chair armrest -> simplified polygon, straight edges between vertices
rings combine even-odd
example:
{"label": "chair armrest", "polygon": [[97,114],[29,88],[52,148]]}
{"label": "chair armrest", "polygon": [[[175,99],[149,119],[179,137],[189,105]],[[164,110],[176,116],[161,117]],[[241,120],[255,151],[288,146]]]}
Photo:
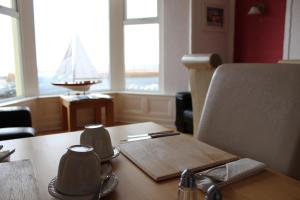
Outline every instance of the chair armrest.
{"label": "chair armrest", "polygon": [[35,129],[31,127],[15,127],[11,128],[0,128],[0,141],[5,140],[16,139],[21,138],[34,137],[35,135]]}
{"label": "chair armrest", "polygon": [[32,127],[31,114],[31,112],[29,108],[25,106],[13,106],[11,107],[0,107],[0,128],[9,127]]}

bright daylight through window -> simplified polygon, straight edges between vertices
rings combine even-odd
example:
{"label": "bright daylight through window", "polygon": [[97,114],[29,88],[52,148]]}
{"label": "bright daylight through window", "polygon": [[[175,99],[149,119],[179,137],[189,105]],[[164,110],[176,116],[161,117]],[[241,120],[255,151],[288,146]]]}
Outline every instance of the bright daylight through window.
{"label": "bright daylight through window", "polygon": [[[110,89],[110,84],[109,75],[110,71],[109,62],[109,0],[34,0],[35,31],[38,74],[40,94],[55,94],[68,92],[68,90],[51,84],[54,80],[54,76],[57,70],[70,76],[75,74],[81,71],[84,77],[86,72],[90,71],[98,73],[97,75],[101,78],[102,83],[93,85],[90,90],[105,90]],[[70,66],[80,69],[70,72],[65,69],[66,58],[71,55],[72,57],[70,62],[75,62]],[[75,66],[83,63],[85,65]],[[55,77],[60,79],[59,75]],[[94,68],[89,70],[88,67]],[[65,81],[67,81],[68,76]]]}
{"label": "bright daylight through window", "polygon": [[159,30],[158,7],[157,0],[126,0],[125,13],[126,13],[124,23],[124,35],[125,79],[125,87],[127,90],[142,91],[159,91]]}
{"label": "bright daylight through window", "polygon": [[16,6],[15,1],[11,0],[0,0],[0,99],[8,98],[17,96],[21,93],[19,77],[20,73],[18,73],[20,69],[20,57],[19,53],[20,49],[19,44],[19,27],[18,18],[19,16],[16,10]]}

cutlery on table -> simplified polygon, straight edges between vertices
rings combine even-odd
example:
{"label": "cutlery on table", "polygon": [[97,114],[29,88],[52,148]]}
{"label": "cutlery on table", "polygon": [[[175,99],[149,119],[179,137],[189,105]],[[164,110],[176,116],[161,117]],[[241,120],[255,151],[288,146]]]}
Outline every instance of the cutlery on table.
{"label": "cutlery on table", "polygon": [[5,159],[11,155],[15,152],[15,149],[12,150],[6,154],[0,157],[0,162],[1,162]]}
{"label": "cutlery on table", "polygon": [[126,139],[124,139],[120,141],[126,142],[142,140],[149,139],[157,138],[162,137],[173,136],[181,134],[177,132],[159,132],[157,133],[144,134],[136,135],[127,136],[129,137]]}
{"label": "cutlery on table", "polygon": [[153,137],[163,135],[169,134],[173,134],[175,132],[171,131],[164,131],[160,132],[157,132],[145,134],[130,135],[126,136],[129,138],[144,137],[151,136]]}

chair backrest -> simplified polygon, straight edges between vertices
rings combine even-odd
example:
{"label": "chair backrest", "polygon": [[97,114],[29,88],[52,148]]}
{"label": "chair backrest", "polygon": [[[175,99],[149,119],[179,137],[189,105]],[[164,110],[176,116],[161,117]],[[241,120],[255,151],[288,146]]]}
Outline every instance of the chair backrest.
{"label": "chair backrest", "polygon": [[0,128],[9,127],[32,127],[31,111],[30,111],[29,107],[23,106],[11,106],[9,107],[0,107]]}
{"label": "chair backrest", "polygon": [[199,132],[198,139],[217,147],[243,157],[249,157],[263,162],[272,168],[300,180],[300,64],[224,64],[216,70],[211,82],[207,96],[199,125]]}

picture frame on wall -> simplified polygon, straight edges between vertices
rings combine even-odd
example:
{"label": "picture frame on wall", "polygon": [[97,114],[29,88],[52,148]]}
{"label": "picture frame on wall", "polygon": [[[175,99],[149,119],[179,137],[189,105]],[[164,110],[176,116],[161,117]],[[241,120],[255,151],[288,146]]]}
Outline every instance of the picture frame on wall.
{"label": "picture frame on wall", "polygon": [[216,31],[225,32],[227,29],[227,10],[225,5],[221,3],[218,3],[207,1],[204,2],[203,11],[203,26],[204,30],[211,31]]}

